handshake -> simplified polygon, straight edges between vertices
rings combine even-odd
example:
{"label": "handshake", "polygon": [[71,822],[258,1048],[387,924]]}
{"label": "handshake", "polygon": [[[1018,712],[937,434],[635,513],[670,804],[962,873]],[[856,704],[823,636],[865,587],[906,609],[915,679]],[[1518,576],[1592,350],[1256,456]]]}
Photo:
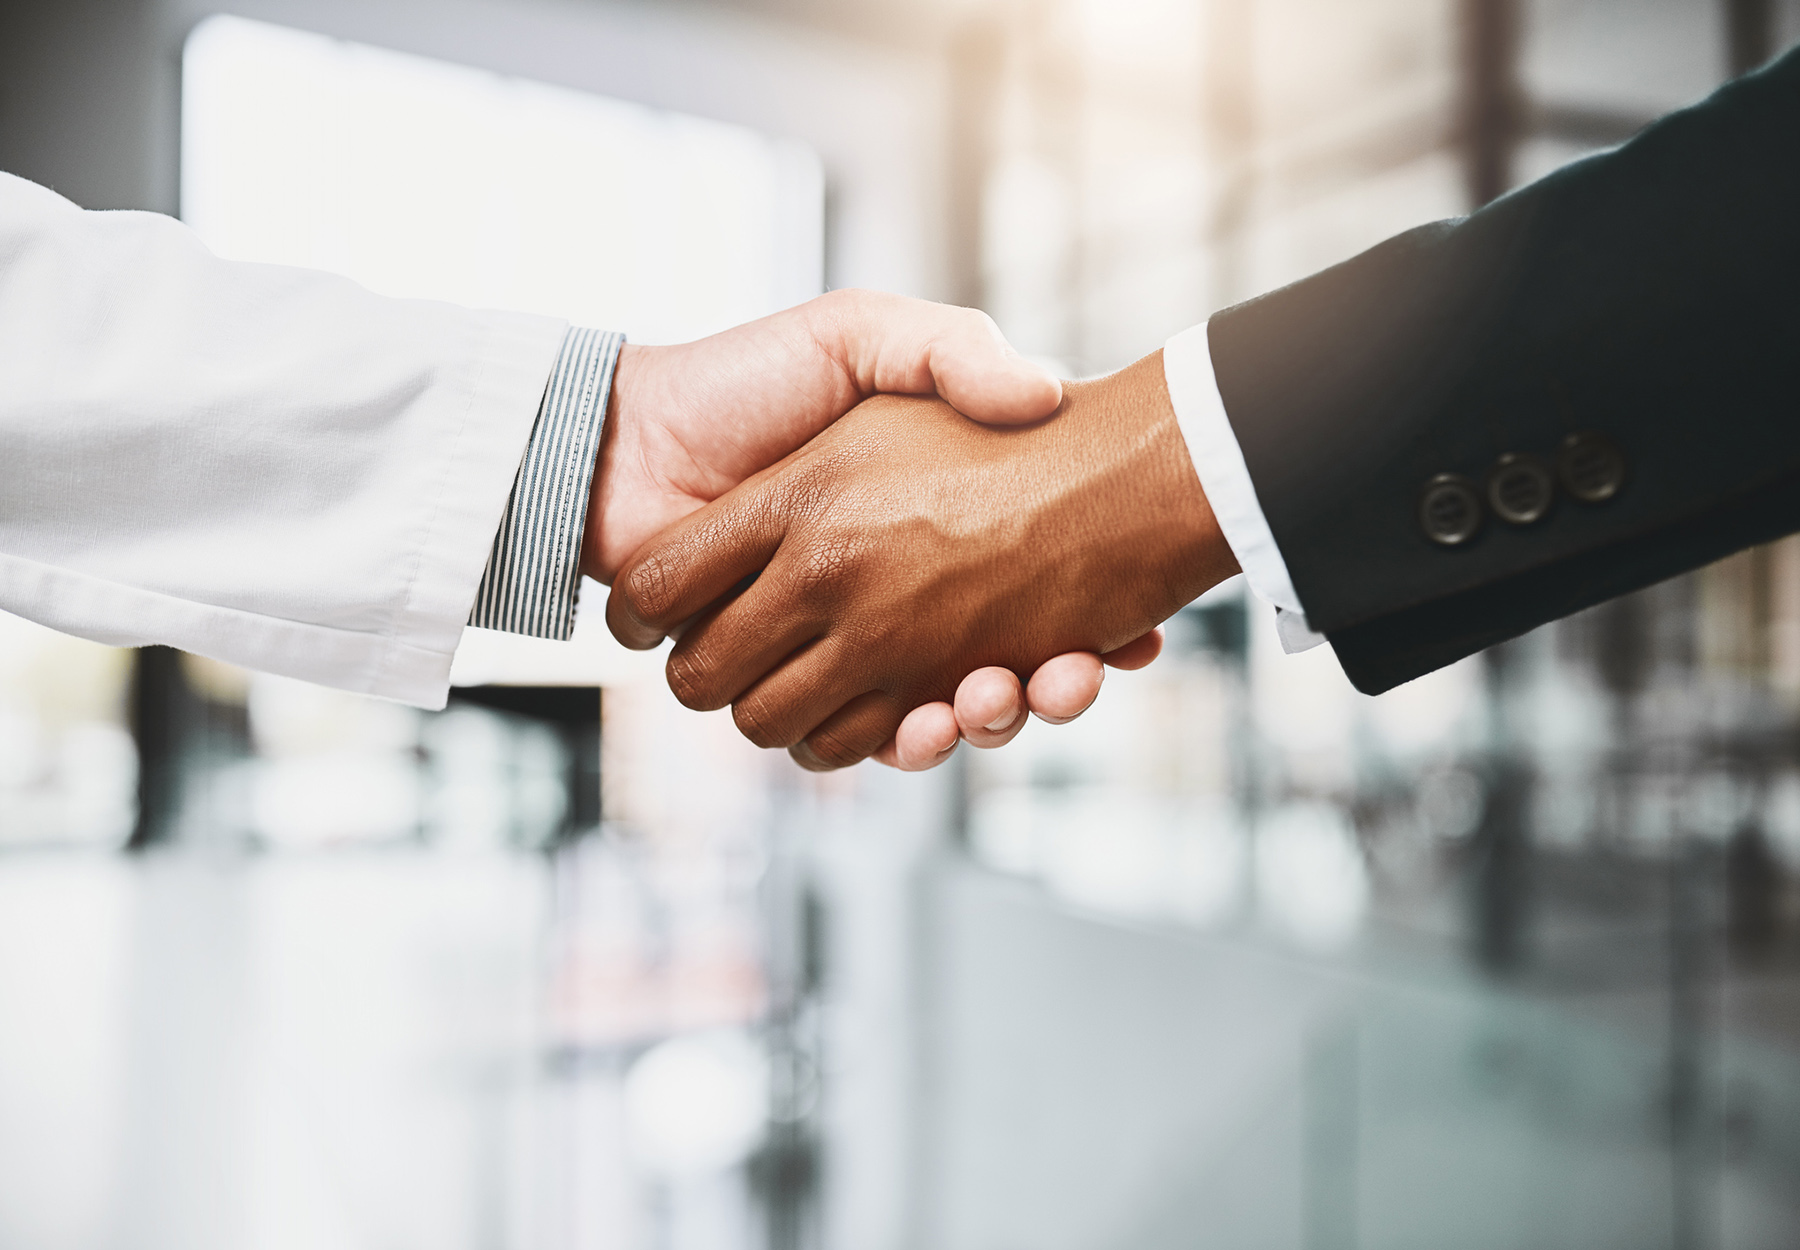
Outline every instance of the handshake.
{"label": "handshake", "polygon": [[731,707],[738,728],[760,747],[785,747],[804,768],[828,770],[871,758],[911,771],[941,763],[961,739],[986,748],[1009,742],[1031,712],[1056,724],[1076,718],[1097,697],[1105,664],[1131,669],[1150,663],[1161,649],[1160,621],[1238,569],[1191,466],[1156,354],[1108,378],[1065,386],[1012,351],[983,313],[897,297],[846,290],[692,344],[622,350],[588,508],[582,571],[613,586],[606,618],[621,643],[644,650],[676,636],[666,671],[676,697],[698,711]]}

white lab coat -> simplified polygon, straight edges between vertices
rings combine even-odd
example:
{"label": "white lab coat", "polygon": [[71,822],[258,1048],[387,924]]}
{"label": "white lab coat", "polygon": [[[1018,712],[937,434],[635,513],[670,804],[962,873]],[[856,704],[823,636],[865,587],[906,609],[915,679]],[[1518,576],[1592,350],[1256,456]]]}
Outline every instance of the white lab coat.
{"label": "white lab coat", "polygon": [[450,666],[565,327],[554,319],[379,297],[342,278],[311,271],[219,261],[178,221],[148,212],[86,212],[44,188],[0,173],[0,608],[66,632],[117,645],[160,643],[247,666],[435,708],[444,705]]}

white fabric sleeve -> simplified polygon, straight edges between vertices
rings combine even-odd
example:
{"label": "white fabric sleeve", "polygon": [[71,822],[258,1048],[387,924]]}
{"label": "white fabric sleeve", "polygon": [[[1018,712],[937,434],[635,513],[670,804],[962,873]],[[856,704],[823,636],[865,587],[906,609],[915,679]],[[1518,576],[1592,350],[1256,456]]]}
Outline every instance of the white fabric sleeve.
{"label": "white fabric sleeve", "polygon": [[1174,411],[1207,500],[1252,592],[1276,608],[1278,632],[1285,652],[1304,651],[1326,640],[1308,626],[1284,560],[1266,520],[1215,380],[1205,322],[1171,338],[1164,347],[1165,380]]}
{"label": "white fabric sleeve", "polygon": [[0,608],[66,632],[116,645],[162,643],[242,665],[434,708],[444,705],[450,667],[566,327],[559,320],[379,297],[342,278],[304,270],[219,261],[179,222],[150,212],[87,212],[37,185],[0,173]]}

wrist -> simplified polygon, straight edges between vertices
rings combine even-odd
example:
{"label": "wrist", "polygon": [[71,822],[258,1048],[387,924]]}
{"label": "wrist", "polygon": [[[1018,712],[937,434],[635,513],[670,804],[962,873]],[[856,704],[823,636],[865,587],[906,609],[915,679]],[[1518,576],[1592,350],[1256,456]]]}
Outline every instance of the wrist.
{"label": "wrist", "polygon": [[1122,566],[1166,588],[1168,601],[1179,607],[1240,570],[1195,469],[1169,395],[1160,350],[1107,377],[1069,388],[1077,402],[1090,401],[1100,408],[1098,427],[1120,456],[1119,489],[1107,494],[1106,531],[1124,537],[1117,555]]}

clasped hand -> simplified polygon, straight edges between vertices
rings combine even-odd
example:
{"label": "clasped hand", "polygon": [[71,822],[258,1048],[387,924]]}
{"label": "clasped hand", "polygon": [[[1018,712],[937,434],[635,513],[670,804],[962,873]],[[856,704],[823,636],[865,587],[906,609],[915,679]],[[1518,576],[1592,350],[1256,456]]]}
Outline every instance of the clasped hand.
{"label": "clasped hand", "polygon": [[963,736],[983,746],[1006,739],[1023,723],[1019,680],[1036,672],[1027,691],[1032,709],[1097,692],[1100,654],[1129,666],[1150,661],[1161,641],[1154,627],[1209,586],[1236,571],[1188,462],[1155,355],[1107,380],[1068,386],[1051,413],[1027,424],[993,425],[973,422],[943,400],[882,395],[868,399],[783,459],[659,532],[620,565],[607,613],[612,632],[626,645],[649,648],[686,623],[667,663],[670,685],[682,703],[702,711],[730,706],[740,730],[762,747],[785,747],[808,769],[838,768],[874,755],[902,766],[929,764]]}

